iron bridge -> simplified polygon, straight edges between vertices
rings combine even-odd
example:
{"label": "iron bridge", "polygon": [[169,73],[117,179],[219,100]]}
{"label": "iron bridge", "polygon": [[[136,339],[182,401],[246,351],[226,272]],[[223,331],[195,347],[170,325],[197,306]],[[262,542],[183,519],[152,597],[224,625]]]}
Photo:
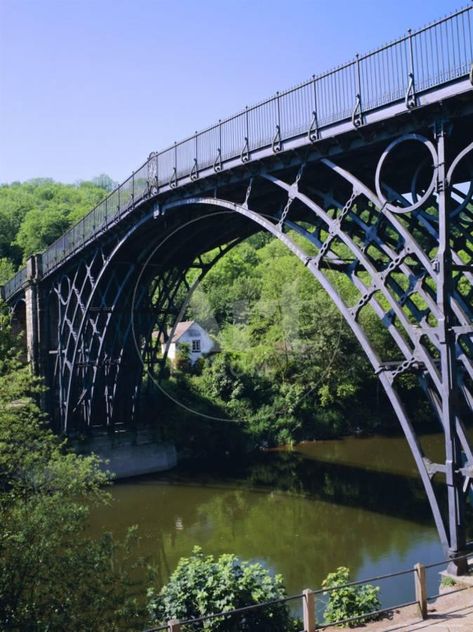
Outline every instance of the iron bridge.
{"label": "iron bridge", "polygon": [[[464,505],[473,475],[473,456],[465,424],[473,419],[473,68],[472,9],[471,5],[441,20],[409,33],[382,47],[276,95],[166,149],[151,154],[144,164],[79,222],[42,253],[34,256],[2,289],[2,296],[25,327],[29,359],[49,385],[49,409],[57,431],[69,435],[106,428],[111,431],[138,425],[143,372],[158,371],[152,331],[166,332],[175,325],[191,292],[217,260],[241,240],[258,231],[268,231],[299,258],[332,299],[365,352],[401,424],[423,482],[442,543],[453,558],[466,550]],[[426,458],[398,390],[399,378],[410,371],[418,377],[445,437],[444,461],[435,464]],[[374,312],[390,335],[397,351],[397,359],[384,357],[363,326],[365,310]],[[348,277],[357,299],[347,302],[335,283],[336,274]]]}

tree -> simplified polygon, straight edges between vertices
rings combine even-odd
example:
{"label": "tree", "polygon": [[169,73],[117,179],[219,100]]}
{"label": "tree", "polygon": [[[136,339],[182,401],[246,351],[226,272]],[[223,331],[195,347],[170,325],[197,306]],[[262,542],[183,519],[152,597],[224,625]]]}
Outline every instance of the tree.
{"label": "tree", "polygon": [[[234,555],[224,554],[217,558],[211,555],[204,555],[199,547],[195,547],[190,557],[181,559],[169,582],[157,596],[151,588],[149,592],[148,610],[154,622],[165,622],[171,619],[184,620],[227,611],[246,606],[279,599],[286,596],[281,575],[272,576],[261,564],[243,561]],[[242,615],[233,615],[217,617],[204,622],[198,627],[213,632],[286,632],[297,629],[285,603],[278,603],[259,609],[251,610]]]}
{"label": "tree", "polygon": [[191,366],[191,349],[189,343],[180,343],[176,345],[176,352],[174,365],[176,370],[184,373],[190,370]]}
{"label": "tree", "polygon": [[140,629],[143,623],[133,591],[133,583],[130,577],[128,549],[134,534],[130,534],[129,541],[118,545],[108,534],[95,541],[87,535],[87,518],[92,504],[109,500],[103,486],[109,481],[95,456],[83,457],[70,452],[65,444],[49,430],[36,400],[43,388],[41,382],[20,362],[18,349],[5,312],[0,309],[0,623],[0,629],[21,632],[60,632],[71,628],[77,632]]}
{"label": "tree", "polygon": [[118,183],[111,178],[106,174],[102,174],[92,179],[91,183],[95,186],[99,187],[109,192],[118,187]]}
{"label": "tree", "polygon": [[32,254],[43,250],[62,234],[68,227],[94,208],[103,198],[113,184],[107,176],[101,176],[93,182],[81,182],[75,185],[60,184],[50,179],[40,178],[21,183],[16,182],[9,185],[0,185],[0,258],[5,257],[17,266]]}
{"label": "tree", "polygon": [[[244,420],[246,432],[259,444],[285,444],[308,438],[338,436],[352,432],[358,426],[370,431],[378,426],[383,412],[377,404],[374,384],[376,379],[362,350],[333,302],[306,267],[276,239],[255,236],[233,249],[212,268],[206,276],[199,291],[193,295],[186,317],[209,323],[217,337],[221,353],[205,361],[201,375],[192,381],[193,388],[203,399],[212,400],[232,419]],[[367,310],[363,314],[363,325],[385,354],[390,348],[390,339],[374,313]],[[328,272],[347,304],[356,304],[356,292],[347,278],[339,272]],[[184,376],[180,386],[189,393],[189,380]]]}
{"label": "tree", "polygon": [[8,280],[12,278],[15,273],[15,268],[11,261],[5,257],[0,259],[0,285],[5,284]]}

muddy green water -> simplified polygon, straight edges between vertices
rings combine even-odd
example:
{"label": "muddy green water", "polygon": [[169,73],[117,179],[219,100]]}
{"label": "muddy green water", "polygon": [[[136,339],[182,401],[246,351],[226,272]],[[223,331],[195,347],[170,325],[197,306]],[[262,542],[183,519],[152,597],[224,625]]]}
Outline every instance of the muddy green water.
{"label": "muddy green water", "polygon": [[[274,571],[283,574],[289,594],[297,593],[306,587],[316,588],[330,571],[341,565],[349,566],[355,578],[364,578],[410,567],[417,561],[426,563],[441,560],[443,556],[424,493],[404,438],[369,437],[303,444],[293,453],[275,452],[265,453],[245,463],[208,463],[164,474],[118,483],[112,489],[114,503],[93,513],[93,530],[104,528],[121,535],[129,525],[138,524],[143,538],[141,549],[157,562],[161,583],[166,581],[181,556],[188,555],[196,543],[211,553],[233,552],[245,559],[258,560]],[[383,603],[387,605],[412,598],[412,579],[381,581]],[[441,436],[429,435],[422,440],[428,456],[434,460],[441,455]],[[429,574],[431,593],[438,588],[438,570]]]}

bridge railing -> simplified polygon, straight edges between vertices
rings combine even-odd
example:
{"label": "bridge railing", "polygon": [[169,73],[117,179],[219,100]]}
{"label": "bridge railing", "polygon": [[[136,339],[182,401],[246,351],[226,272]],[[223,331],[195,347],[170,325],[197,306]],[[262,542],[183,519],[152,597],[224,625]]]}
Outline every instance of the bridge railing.
{"label": "bridge railing", "polygon": [[21,268],[10,280],[5,283],[3,290],[3,298],[7,299],[12,296],[21,289],[24,288],[27,282],[27,272],[26,268]]}
{"label": "bridge railing", "polygon": [[42,255],[43,274],[47,274],[69,256],[79,249],[89,239],[105,228],[113,220],[149,192],[148,175],[148,161],[123,183],[113,191],[89,213],[51,245]]}
{"label": "bridge railing", "polygon": [[[406,108],[414,108],[421,92],[468,75],[473,61],[472,7],[468,6],[423,28],[413,31],[386,45],[320,75],[244,110],[160,152],[153,153],[145,163],[86,216],[49,247],[43,254],[43,275],[50,272],[115,219],[152,191],[157,192],[164,186],[174,188],[185,182],[196,179],[204,169],[219,172],[229,160],[249,161],[254,151],[269,148],[276,154],[284,148],[284,142],[303,136],[314,142],[318,139],[320,130],[329,125],[351,119],[355,127],[362,125],[364,117],[370,111],[404,99]],[[25,280],[22,270],[5,287],[6,298],[14,294]]]}

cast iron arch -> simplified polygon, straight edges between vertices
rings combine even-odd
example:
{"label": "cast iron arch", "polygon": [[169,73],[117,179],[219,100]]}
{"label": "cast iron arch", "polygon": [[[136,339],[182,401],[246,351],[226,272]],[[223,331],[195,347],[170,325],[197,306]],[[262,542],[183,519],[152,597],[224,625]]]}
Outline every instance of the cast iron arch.
{"label": "cast iron arch", "polygon": [[[258,224],[285,244],[304,264],[327,292],[356,336],[380,381],[396,413],[414,458],[431,506],[435,522],[442,543],[452,556],[464,543],[458,529],[458,519],[450,506],[448,520],[442,515],[438,494],[432,483],[433,473],[419,443],[395,385],[396,378],[417,364],[422,364],[424,374],[423,381],[439,413],[441,414],[442,376],[426,346],[420,344],[420,336],[409,321],[409,314],[425,326],[426,319],[411,298],[413,287],[404,288],[390,275],[395,270],[408,279],[416,279],[414,286],[417,293],[436,317],[440,317],[438,307],[431,292],[420,284],[410,259],[424,268],[423,274],[435,275],[435,265],[398,216],[403,209],[389,209],[385,199],[381,201],[369,188],[353,175],[331,161],[324,158],[321,162],[351,185],[351,195],[343,206],[338,204],[339,214],[332,216],[319,204],[298,189],[305,164],[300,168],[295,181],[290,183],[267,173],[261,176],[288,193],[288,200],[282,212],[266,216],[251,209],[248,204],[252,183],[251,180],[244,204],[216,197],[192,197],[171,202],[163,206],[163,212],[188,206],[214,207],[241,214]],[[360,196],[378,213],[384,213],[402,241],[403,250],[401,254],[373,233],[370,240],[375,243],[388,259],[387,271],[380,272],[349,232],[343,229],[344,218],[351,216],[355,224],[363,225],[362,217],[351,212],[355,203]],[[358,321],[359,310],[367,304],[371,305],[378,317],[385,320],[385,324],[404,359],[393,371],[384,366]],[[337,238],[351,251],[356,262],[347,273],[362,295],[357,304],[351,307],[346,304],[322,269],[323,256],[337,265],[337,257],[330,244]],[[325,226],[325,234],[322,239],[320,229],[312,231],[287,218],[293,200],[300,200]],[[468,305],[454,287],[451,298],[453,311],[461,326],[469,326]],[[473,461],[472,453],[461,419],[455,414],[455,441],[459,443],[469,464]],[[286,226],[303,236],[319,250],[315,256],[306,252],[283,231]],[[457,342],[456,347],[458,359],[471,377],[471,357],[465,354]],[[353,271],[361,264],[372,280],[368,288]],[[438,233],[421,209],[418,222],[437,237]],[[432,184],[419,203],[414,199],[414,210],[420,209],[431,198],[433,191]],[[455,499],[454,512],[463,510],[464,495]],[[470,487],[469,475],[464,473],[464,492]],[[471,401],[466,394],[470,390],[463,380],[467,406]],[[433,181],[437,181],[438,164],[434,163]],[[453,250],[453,259],[458,261],[459,255]],[[428,332],[429,341],[433,339],[433,332]],[[430,142],[428,150],[436,152]],[[365,225],[363,229],[368,232],[371,226]],[[404,331],[400,332],[397,323],[401,324]],[[460,157],[469,153],[465,149]],[[381,302],[375,295],[380,294]]]}

